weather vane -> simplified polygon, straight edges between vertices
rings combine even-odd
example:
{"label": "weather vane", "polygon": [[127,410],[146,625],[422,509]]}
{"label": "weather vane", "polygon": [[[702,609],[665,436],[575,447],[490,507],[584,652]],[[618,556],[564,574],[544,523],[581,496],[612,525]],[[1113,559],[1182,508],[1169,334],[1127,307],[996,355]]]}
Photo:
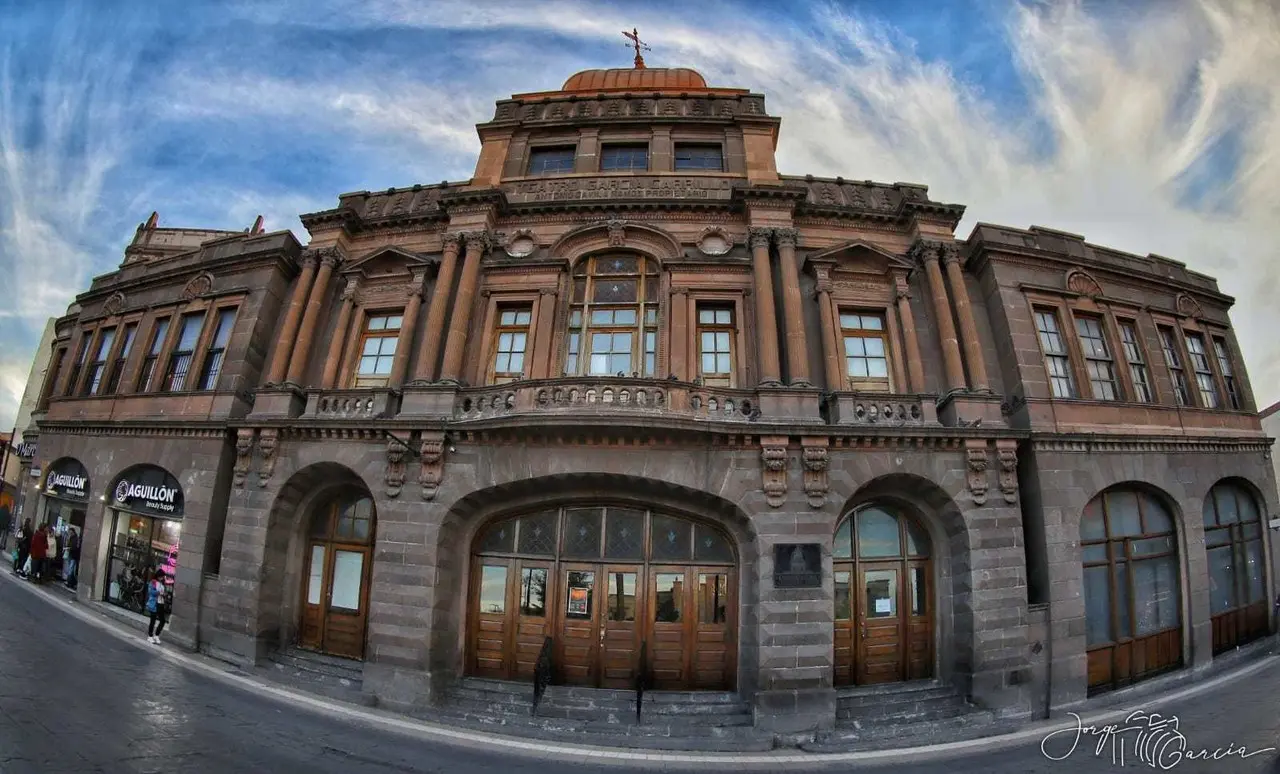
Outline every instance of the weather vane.
{"label": "weather vane", "polygon": [[635,56],[634,65],[636,69],[645,69],[645,63],[641,51],[651,51],[652,49],[640,39],[637,28],[633,28],[631,32],[622,31],[622,34],[631,41],[628,45],[632,46],[635,51]]}

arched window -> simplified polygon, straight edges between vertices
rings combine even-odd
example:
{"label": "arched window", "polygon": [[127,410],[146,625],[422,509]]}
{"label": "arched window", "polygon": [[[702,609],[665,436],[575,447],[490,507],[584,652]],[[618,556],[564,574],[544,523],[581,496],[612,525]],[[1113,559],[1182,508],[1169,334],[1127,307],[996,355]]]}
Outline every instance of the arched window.
{"label": "arched window", "polygon": [[933,645],[930,543],[927,533],[917,522],[884,505],[866,505],[849,514],[837,529],[832,549],[833,559],[835,641],[835,679],[837,684],[863,684],[927,678],[933,676]]}
{"label": "arched window", "polygon": [[1098,495],[1086,505],[1081,523],[1081,546],[1083,558],[1087,645],[1089,653],[1089,687],[1091,692],[1106,691],[1181,665],[1180,591],[1176,533],[1171,514],[1155,496],[1135,488],[1117,487]]}
{"label": "arched window", "polygon": [[565,374],[602,376],[637,375],[652,377],[656,372],[658,299],[659,281],[657,264],[638,255],[622,253],[593,256],[580,261],[573,270],[572,293],[566,344]]}
{"label": "arched window", "polygon": [[1212,488],[1204,502],[1202,511],[1209,571],[1214,653],[1220,653],[1265,635],[1268,628],[1268,611],[1265,599],[1265,568],[1262,540],[1262,515],[1253,496],[1242,487],[1229,483],[1220,483]]}

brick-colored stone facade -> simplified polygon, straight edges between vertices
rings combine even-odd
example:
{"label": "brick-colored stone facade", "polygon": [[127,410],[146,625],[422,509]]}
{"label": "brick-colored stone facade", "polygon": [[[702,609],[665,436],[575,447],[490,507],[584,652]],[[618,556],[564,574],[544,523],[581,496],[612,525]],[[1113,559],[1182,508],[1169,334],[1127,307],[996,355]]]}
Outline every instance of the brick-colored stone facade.
{"label": "brick-colored stone facade", "polygon": [[[1085,504],[1112,485],[1137,484],[1160,493],[1177,518],[1185,667],[1201,667],[1213,658],[1201,503],[1212,485],[1229,478],[1254,492],[1265,519],[1279,511],[1269,449],[1217,283],[1167,258],[1119,253],[1057,231],[978,225],[965,241],[953,237],[964,207],[929,200],[925,186],[778,175],[772,154],[781,120],[766,113],[764,96],[737,89],[696,88],[658,72],[640,93],[569,87],[609,79],[577,77],[561,91],[499,100],[493,121],[478,126],[483,146],[471,181],[340,195],[337,208],[302,216],[311,238],[304,248],[287,232],[213,232],[141,226],[118,271],[97,278],[58,324],[49,383],[28,439],[39,443],[23,471],[72,456],[91,473],[80,595],[103,599],[114,481],[132,464],[160,465],[180,481],[186,499],[172,631],[185,645],[250,664],[297,640],[311,514],[337,486],[354,486],[373,495],[376,519],[364,654],[364,688],[386,706],[427,705],[465,672],[472,543],[489,517],[568,502],[603,501],[669,509],[720,525],[737,545],[736,690],[757,706],[757,725],[786,733],[830,726],[835,721],[833,537],[841,519],[862,503],[888,504],[924,526],[932,545],[934,673],[985,706],[1023,717],[1083,701],[1088,690],[1080,521]],[[650,264],[655,338],[651,364],[637,351],[630,374],[573,374],[569,336],[579,266],[599,254],[639,256]],[[1192,394],[1180,406],[1158,329],[1201,335],[1220,407],[1208,408],[1187,349],[1179,349]],[[820,588],[774,588],[776,543],[819,543],[824,555]],[[861,312],[882,322],[886,375],[854,373],[846,357],[847,316]],[[360,381],[365,324],[376,313],[402,316],[394,354],[376,384]],[[701,310],[732,310],[732,368],[720,384],[702,366]],[[493,384],[501,312],[528,311],[523,366],[516,381]],[[1100,396],[1075,320],[1097,320],[1105,334],[1115,396]],[[1054,312],[1074,393],[1055,397],[1036,314]],[[186,314],[204,320],[183,380],[168,373],[183,351],[177,322]],[[602,171],[602,161],[616,144],[647,148],[647,170]],[[123,369],[117,387],[91,386],[103,329],[117,331],[105,361]],[[235,310],[217,376],[205,384],[220,309]],[[720,170],[683,167],[691,148],[719,148]],[[562,172],[531,167],[555,148],[567,149]],[[1139,336],[1140,358],[1126,356],[1125,323]],[[120,352],[124,325],[137,324],[130,352]],[[1150,396],[1141,394],[1132,366],[1141,364]],[[153,347],[158,380],[143,384]],[[164,338],[153,341],[158,317],[170,319]]]}

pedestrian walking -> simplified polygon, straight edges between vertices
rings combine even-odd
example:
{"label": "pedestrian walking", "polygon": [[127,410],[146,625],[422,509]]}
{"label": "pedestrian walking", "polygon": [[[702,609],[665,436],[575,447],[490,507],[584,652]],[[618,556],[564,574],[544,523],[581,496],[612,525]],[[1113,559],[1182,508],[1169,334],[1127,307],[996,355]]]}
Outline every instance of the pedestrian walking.
{"label": "pedestrian walking", "polygon": [[48,540],[47,525],[43,525],[32,534],[30,551],[31,565],[30,579],[39,584],[43,581],[48,549]]}
{"label": "pedestrian walking", "polygon": [[160,644],[160,636],[166,624],[169,612],[169,590],[166,582],[166,575],[163,569],[157,569],[148,588],[146,608],[150,616],[148,631],[148,641],[153,644]]}
{"label": "pedestrian walking", "polygon": [[14,572],[21,576],[26,576],[26,567],[30,557],[30,552],[33,533],[32,527],[30,519],[26,519],[23,523],[19,530],[17,537],[17,544],[18,550],[14,562]]}
{"label": "pedestrian walking", "polygon": [[80,538],[79,531],[74,527],[68,528],[65,552],[64,575],[65,585],[70,589],[75,589],[77,585],[77,575],[80,556]]}
{"label": "pedestrian walking", "polygon": [[56,527],[51,524],[46,524],[46,562],[44,570],[43,580],[61,577],[61,555],[60,550],[64,544]]}

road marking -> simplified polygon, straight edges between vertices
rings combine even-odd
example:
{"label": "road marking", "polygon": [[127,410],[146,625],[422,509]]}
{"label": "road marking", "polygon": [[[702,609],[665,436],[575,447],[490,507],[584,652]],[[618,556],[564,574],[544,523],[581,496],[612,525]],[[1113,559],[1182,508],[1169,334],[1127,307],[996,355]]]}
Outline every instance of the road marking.
{"label": "road marking", "polygon": [[[258,695],[265,695],[283,703],[306,708],[321,715],[351,720],[423,740],[440,741],[478,751],[493,752],[493,748],[538,757],[554,756],[608,764],[680,764],[738,766],[754,764],[809,766],[861,762],[888,762],[936,757],[979,749],[989,752],[1033,740],[1039,741],[1048,732],[1062,727],[1062,719],[1039,721],[1017,732],[995,736],[901,749],[839,753],[780,752],[724,753],[659,752],[529,741],[501,735],[464,730],[376,710],[329,701],[304,693],[265,683],[237,673],[208,664],[198,656],[148,644],[138,634],[124,630],[124,626],[74,604],[79,598],[55,606],[135,647],[155,654],[173,663]],[[1081,715],[1081,723],[1088,725],[1125,716],[1156,701],[1171,702],[1193,696],[1280,663],[1280,656],[1270,655],[1235,670],[1173,692],[1146,697],[1143,703]],[[56,602],[55,592],[44,591],[7,573],[0,572],[0,576],[39,597]]]}

